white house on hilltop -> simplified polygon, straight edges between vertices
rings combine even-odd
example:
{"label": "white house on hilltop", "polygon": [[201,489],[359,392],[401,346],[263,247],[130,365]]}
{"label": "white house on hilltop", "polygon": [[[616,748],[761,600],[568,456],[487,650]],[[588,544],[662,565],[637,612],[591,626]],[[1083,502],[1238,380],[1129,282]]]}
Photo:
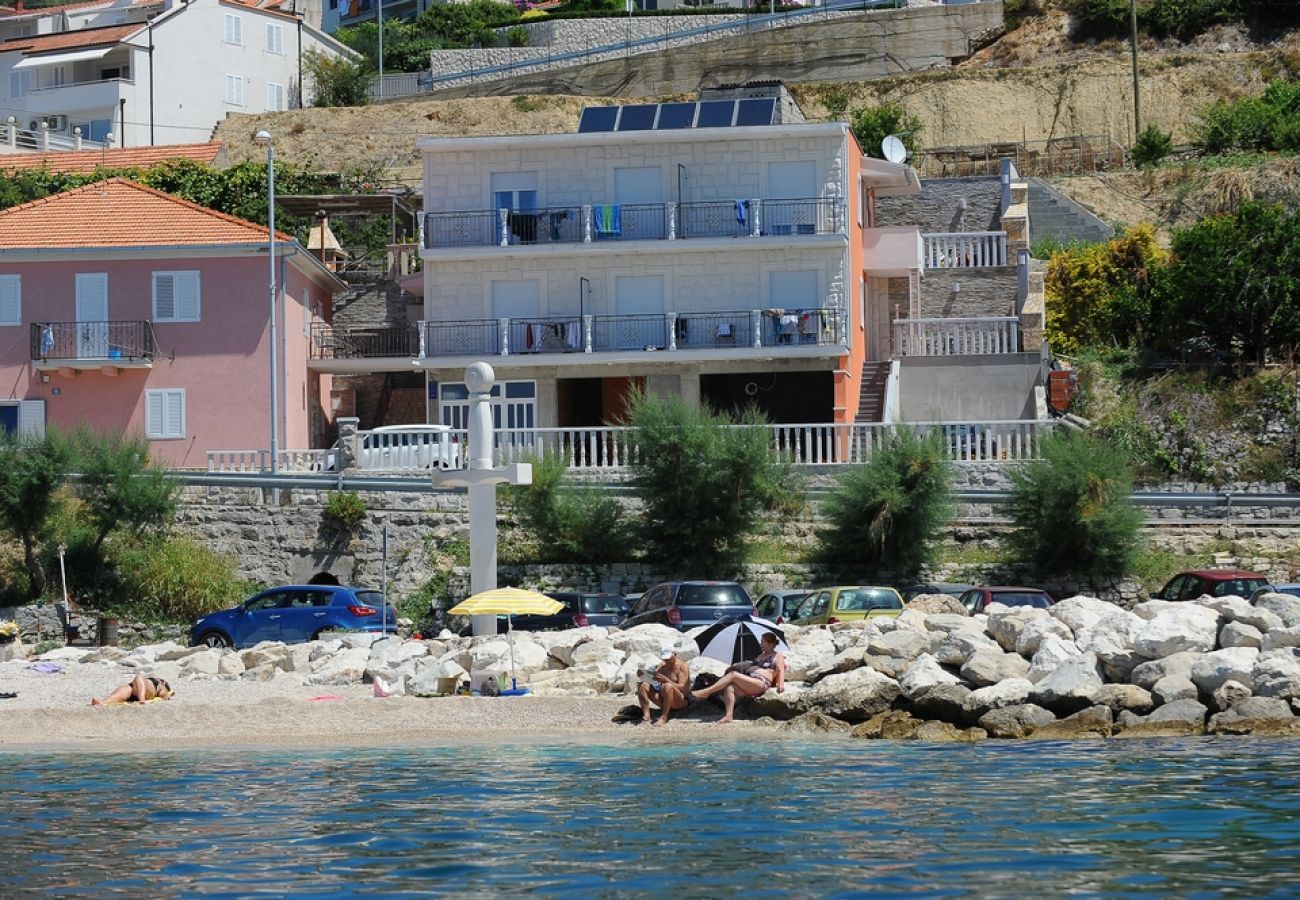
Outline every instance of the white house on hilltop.
{"label": "white house on hilltop", "polygon": [[0,147],[0,151],[40,149],[48,132],[52,145],[68,146],[78,131],[84,140],[103,142],[110,133],[118,147],[207,142],[215,125],[231,113],[259,113],[309,105],[312,98],[303,81],[302,55],[310,50],[346,57],[353,51],[290,14],[238,0],[201,0],[136,3],[116,1],[28,13],[16,10],[0,18],[0,84],[6,92],[0,123],[12,118],[19,130],[16,148]]}

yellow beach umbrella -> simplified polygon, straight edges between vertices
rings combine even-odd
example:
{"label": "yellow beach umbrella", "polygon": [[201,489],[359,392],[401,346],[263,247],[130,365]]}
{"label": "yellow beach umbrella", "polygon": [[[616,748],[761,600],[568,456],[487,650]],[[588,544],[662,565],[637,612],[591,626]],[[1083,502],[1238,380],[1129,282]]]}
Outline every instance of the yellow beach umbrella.
{"label": "yellow beach umbrella", "polygon": [[517,688],[511,619],[512,614],[551,615],[564,609],[563,603],[538,592],[509,587],[481,592],[470,597],[447,611],[454,615],[506,615],[509,647],[511,655],[512,689]]}

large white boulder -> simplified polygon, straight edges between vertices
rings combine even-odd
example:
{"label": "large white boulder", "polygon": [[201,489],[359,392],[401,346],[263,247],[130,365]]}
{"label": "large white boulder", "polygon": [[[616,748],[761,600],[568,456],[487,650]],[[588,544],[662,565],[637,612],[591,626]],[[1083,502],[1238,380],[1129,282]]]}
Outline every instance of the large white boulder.
{"label": "large white boulder", "polygon": [[639,625],[625,631],[615,631],[608,638],[614,646],[621,650],[632,652],[653,653],[657,655],[662,645],[669,644],[677,646],[683,642],[683,634],[674,628],[659,623],[649,623]]}
{"label": "large white boulder", "polygon": [[1029,698],[1032,703],[1055,712],[1072,713],[1097,704],[1097,697],[1104,683],[1100,663],[1095,654],[1085,653],[1061,663],[1053,672],[1034,684]]}
{"label": "large white boulder", "polygon": [[1048,609],[1049,615],[1069,627],[1074,636],[1114,613],[1119,608],[1111,603],[1082,595],[1072,597],[1059,601]]}
{"label": "large white boulder", "polygon": [[1171,675],[1176,675],[1189,679],[1191,668],[1200,657],[1201,653],[1191,652],[1180,652],[1161,659],[1146,662],[1135,667],[1129,679],[1132,683],[1149,690],[1162,678]]}
{"label": "large white boulder", "polygon": [[[571,666],[583,666],[596,663],[604,663],[611,664],[616,668],[622,664],[626,655],[624,651],[614,646],[610,639],[592,641],[578,645],[573,652]],[[658,658],[658,647],[654,652],[654,656]]]}
{"label": "large white boulder", "polygon": [[1254,601],[1254,605],[1259,609],[1269,611],[1278,617],[1284,625],[1290,627],[1300,625],[1300,598],[1286,594],[1270,592],[1262,595]]}
{"label": "large white boulder", "polygon": [[1030,618],[1016,637],[1014,651],[1026,659],[1031,658],[1044,638],[1052,636],[1065,640],[1074,639],[1074,632],[1064,623],[1048,615]]}
{"label": "large white boulder", "polygon": [[872,716],[889,708],[900,693],[899,683],[868,667],[862,667],[849,672],[828,676],[802,693],[801,701],[806,709],[817,709],[829,715],[850,721],[864,721]]}
{"label": "large white boulder", "polygon": [[819,670],[824,671],[838,651],[831,633],[823,628],[811,628],[804,631],[790,645],[790,652],[786,654],[787,676],[792,681],[806,681],[808,672]]}
{"label": "large white boulder", "polygon": [[1080,630],[1076,642],[1082,652],[1092,652],[1096,654],[1107,677],[1115,681],[1128,680],[1134,668],[1146,660],[1136,650],[1137,636],[1146,624],[1141,618],[1127,611],[1112,607],[1110,613]]}
{"label": "large white boulder", "polygon": [[246,670],[241,657],[238,653],[228,650],[222,653],[218,665],[218,674],[223,675],[240,675]]}
{"label": "large white boulder", "polygon": [[1217,611],[1224,620],[1249,625],[1263,632],[1284,625],[1282,619],[1270,610],[1252,605],[1241,597],[1229,595],[1222,597],[1202,597],[1197,603]]}
{"label": "large white boulder", "polygon": [[1262,651],[1257,658],[1251,673],[1251,683],[1257,696],[1287,699],[1300,698],[1300,651],[1291,648]]}
{"label": "large white boulder", "polygon": [[1249,688],[1253,686],[1252,673],[1260,652],[1256,648],[1246,647],[1237,647],[1214,651],[1204,654],[1192,667],[1190,674],[1191,679],[1203,694],[1211,694],[1224,683],[1230,680],[1244,684]]}
{"label": "large white boulder", "polygon": [[319,660],[314,664],[307,682],[313,684],[345,684],[359,682],[364,674],[370,657],[369,647],[363,646],[345,648],[329,657]]}
{"label": "large white boulder", "polygon": [[988,607],[987,631],[1006,652],[1016,652],[1017,643],[1023,630],[1031,620],[1050,619],[1047,610],[1025,607],[1008,607],[995,603]]}
{"label": "large white boulder", "polygon": [[846,672],[864,666],[864,650],[860,647],[849,647],[824,662],[820,665],[807,670],[805,681],[814,682],[828,675]]}
{"label": "large white boulder", "polygon": [[1180,608],[1188,604],[1180,602],[1152,599],[1138,604],[1132,608],[1132,612],[1141,618],[1148,621],[1164,612]]}
{"label": "large white boulder", "polygon": [[241,652],[241,659],[246,669],[253,669],[265,665],[280,669],[282,663],[292,657],[292,649],[285,645],[277,642],[263,642]]}
{"label": "large white boulder", "polygon": [[166,641],[157,644],[141,646],[132,651],[132,655],[155,662],[172,661],[180,660],[206,648],[200,647],[188,647],[172,641]]}
{"label": "large white boulder", "polygon": [[1250,647],[1261,648],[1264,636],[1259,629],[1249,624],[1237,621],[1230,621],[1221,628],[1219,636],[1219,644],[1222,648],[1243,647]]}
{"label": "large white boulder", "polygon": [[1218,635],[1219,615],[1215,610],[1189,603],[1183,603],[1162,611],[1148,621],[1138,632],[1135,642],[1136,651],[1148,659],[1160,659],[1179,652],[1189,651],[1204,653],[1215,649]]}
{"label": "large white boulder", "polygon": [[1006,679],[1021,678],[1026,674],[1030,666],[1029,662],[1018,654],[1004,652],[999,648],[978,650],[960,669],[960,675],[972,684],[983,686],[996,684]]}
{"label": "large white boulder", "polygon": [[620,666],[604,660],[575,666],[556,672],[553,677],[547,673],[547,686],[562,691],[570,692],[587,690],[602,692],[625,689],[625,682],[619,681]]}
{"label": "large white boulder", "polygon": [[941,664],[958,667],[964,664],[979,650],[990,650],[1002,653],[1002,649],[995,641],[982,632],[978,633],[955,631],[948,634],[934,651],[933,655]]}
{"label": "large white boulder", "polygon": [[1187,674],[1179,672],[1166,675],[1157,680],[1151,689],[1152,697],[1157,704],[1164,705],[1187,699],[1196,700],[1199,696],[1199,690]]}
{"label": "large white boulder", "polygon": [[927,614],[918,608],[906,608],[897,616],[892,618],[896,626],[901,629],[910,629],[924,632],[928,629],[926,624]]}
{"label": "large white boulder", "polygon": [[216,649],[205,648],[200,652],[191,654],[177,659],[185,675],[215,675],[220,673],[221,651]]}
{"label": "large white boulder", "polygon": [[926,629],[933,632],[942,632],[950,635],[954,633],[966,633],[980,635],[984,635],[984,628],[983,624],[975,620],[964,612],[960,614],[952,613],[932,613],[927,615],[924,622]]}
{"label": "large white boulder", "polygon": [[902,659],[915,659],[922,653],[929,652],[932,648],[932,633],[908,628],[872,637],[867,643],[866,652],[872,655],[887,656]]}
{"label": "large white boulder", "polygon": [[1031,682],[1036,683],[1055,671],[1057,667],[1067,660],[1080,655],[1080,650],[1075,641],[1062,639],[1053,635],[1048,635],[1040,643],[1031,660],[1031,664],[1024,676]]}
{"label": "large white boulder", "polygon": [[963,712],[967,719],[977,719],[987,711],[1026,703],[1033,687],[1032,683],[1023,678],[1010,678],[1004,681],[972,691],[962,700]]}
{"label": "large white boulder", "polygon": [[961,684],[961,679],[941,667],[934,657],[928,654],[922,654],[903,672],[898,681],[904,695],[910,700],[916,700],[933,688],[942,684]]}
{"label": "large white boulder", "polygon": [[1260,644],[1261,648],[1265,650],[1294,647],[1300,647],[1300,626],[1287,626],[1285,627],[1276,627],[1263,634]]}

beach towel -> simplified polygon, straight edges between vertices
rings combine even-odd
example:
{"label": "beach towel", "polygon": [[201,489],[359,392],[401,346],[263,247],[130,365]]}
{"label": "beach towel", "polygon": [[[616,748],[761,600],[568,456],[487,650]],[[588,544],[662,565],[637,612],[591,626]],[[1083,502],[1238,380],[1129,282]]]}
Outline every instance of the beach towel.
{"label": "beach towel", "polygon": [[29,670],[47,674],[59,673],[63,672],[64,667],[58,663],[42,661],[25,667]]}
{"label": "beach towel", "polygon": [[317,702],[340,701],[346,699],[346,698],[340,695],[327,694],[325,695],[319,695],[308,698],[308,702]]}
{"label": "beach towel", "polygon": [[739,199],[735,201],[735,215],[737,223],[743,226],[746,224],[748,205],[748,200]]}
{"label": "beach towel", "polygon": [[598,237],[621,237],[621,213],[620,206],[616,204],[601,204],[593,207],[593,226]]}

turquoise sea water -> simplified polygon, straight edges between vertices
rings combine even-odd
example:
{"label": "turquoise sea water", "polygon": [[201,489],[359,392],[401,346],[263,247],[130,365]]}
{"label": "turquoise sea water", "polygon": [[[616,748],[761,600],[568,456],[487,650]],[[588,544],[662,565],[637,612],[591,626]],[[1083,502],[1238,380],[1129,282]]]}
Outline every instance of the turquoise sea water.
{"label": "turquoise sea water", "polygon": [[1296,896],[1300,889],[1300,776],[1296,743],[1243,739],[1097,743],[990,743],[974,746],[787,740],[641,747],[569,744],[311,751],[307,750],[0,755],[0,895],[171,897],[196,895],[229,897],[463,894],[619,895],[970,896]]}

